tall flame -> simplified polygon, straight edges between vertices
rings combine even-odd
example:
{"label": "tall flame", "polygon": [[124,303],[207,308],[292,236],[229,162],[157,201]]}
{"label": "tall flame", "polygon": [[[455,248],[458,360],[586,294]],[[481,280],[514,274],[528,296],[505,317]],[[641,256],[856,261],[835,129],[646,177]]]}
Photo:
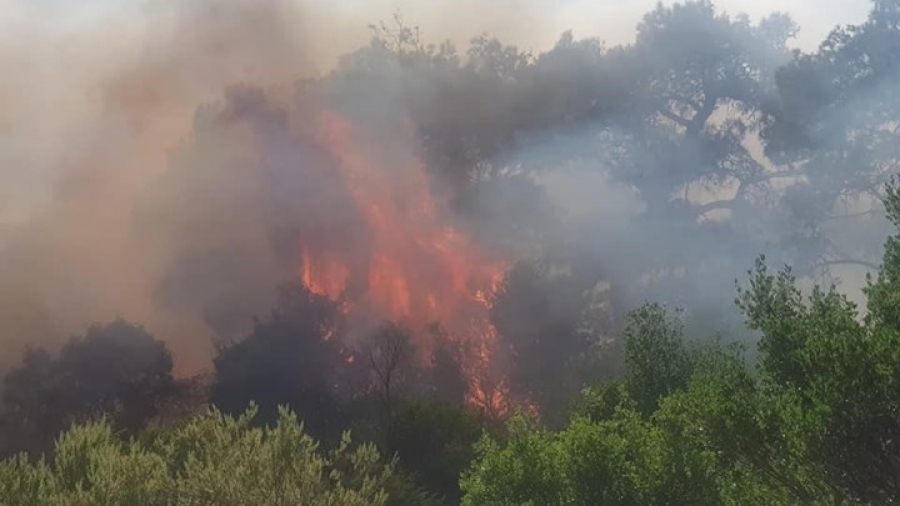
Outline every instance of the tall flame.
{"label": "tall flame", "polygon": [[[505,397],[503,382],[494,378],[493,356],[497,335],[489,317],[490,304],[506,268],[506,263],[492,258],[459,229],[441,221],[425,168],[419,160],[384,148],[363,137],[350,123],[334,113],[319,113],[314,121],[319,143],[338,161],[336,167],[364,221],[367,237],[365,260],[361,265],[347,265],[340,260],[347,255],[303,246],[300,261],[300,277],[311,290],[334,299],[349,299],[354,313],[367,318],[396,321],[412,329],[423,329],[434,321],[440,324],[452,338],[460,340],[471,353],[463,367],[470,384],[470,402],[494,413],[501,412]],[[352,283],[359,284],[362,279],[364,287],[353,292]],[[426,350],[429,343],[418,343]]]}

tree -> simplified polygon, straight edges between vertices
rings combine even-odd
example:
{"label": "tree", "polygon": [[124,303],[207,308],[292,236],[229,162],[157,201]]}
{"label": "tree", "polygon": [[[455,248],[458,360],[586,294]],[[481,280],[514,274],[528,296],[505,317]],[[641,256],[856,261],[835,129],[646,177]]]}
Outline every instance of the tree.
{"label": "tree", "polygon": [[[705,180],[722,182],[731,177],[747,185],[765,169],[741,143],[752,131],[762,102],[774,84],[772,79],[776,66],[789,60],[785,44],[796,29],[788,19],[774,15],[754,27],[744,15],[733,18],[717,12],[709,0],[692,0],[669,7],[661,5],[645,16],[639,26],[634,56],[645,61],[644,76],[646,95],[640,105],[644,107],[644,147],[652,150],[652,164],[638,167],[643,170],[620,174],[638,185],[651,208],[667,204],[672,194],[685,186]],[[727,106],[732,112],[724,121],[716,121],[713,116]],[[739,188],[736,199],[743,199],[746,188]],[[651,178],[646,171],[653,171]]]}
{"label": "tree", "polygon": [[385,408],[388,429],[390,433],[390,422],[393,418],[392,409],[394,398],[402,388],[406,382],[415,383],[415,377],[409,378],[417,372],[413,365],[415,349],[412,345],[409,334],[399,326],[392,324],[386,324],[374,332],[371,343],[367,345],[367,352],[369,365],[374,376],[374,382]]}
{"label": "tree", "polygon": [[57,441],[52,461],[43,459],[33,465],[22,456],[0,463],[0,504],[131,504],[135,505],[250,504],[334,506],[338,504],[352,506],[387,505],[385,486],[392,474],[393,466],[383,464],[376,449],[371,444],[352,448],[349,434],[345,434],[338,449],[330,452],[320,452],[317,442],[307,435],[295,415],[285,409],[279,410],[276,424],[270,428],[255,428],[252,420],[258,411],[253,407],[236,419],[215,411],[194,418],[184,426],[147,441],[121,440],[106,421],[76,426],[63,434]]}
{"label": "tree", "polygon": [[[603,332],[608,330],[609,306],[598,303],[594,290],[598,280],[587,273],[583,276],[570,265],[555,265],[548,262],[522,262],[517,264],[506,274],[491,308],[491,318],[496,327],[501,341],[510,354],[511,371],[509,376],[511,392],[520,399],[536,404],[543,416],[551,418],[563,415],[568,405],[583,387],[585,364],[590,363],[602,346]],[[606,292],[597,297],[604,303]],[[592,318],[599,315],[608,318]]]}
{"label": "tree", "polygon": [[105,415],[115,428],[133,433],[143,427],[156,412],[165,398],[172,394],[175,384],[172,375],[172,357],[164,343],[155,339],[141,327],[119,319],[106,325],[90,327],[84,335],[71,338],[55,356],[42,348],[28,350],[21,364],[5,377],[4,402],[7,421],[18,428],[23,442],[33,438],[31,450],[39,450],[71,423]]}
{"label": "tree", "polygon": [[884,184],[897,169],[900,153],[895,120],[900,112],[900,104],[896,99],[898,73],[900,69],[900,27],[896,23],[898,8],[894,1],[875,1],[868,20],[862,24],[836,28],[814,53],[798,57],[777,71],[778,99],[771,104],[761,132],[767,156],[782,168],[772,175],[802,177],[805,182],[799,195],[785,197],[791,220],[803,223],[810,240],[819,245],[815,260],[824,266],[845,264],[861,266],[873,272],[880,251],[874,247],[889,229],[879,208]]}
{"label": "tree", "polygon": [[[766,171],[764,164],[750,151],[744,141],[753,136],[762,112],[761,107],[774,88],[774,70],[790,58],[784,43],[796,32],[793,23],[783,16],[772,16],[753,26],[745,16],[730,17],[717,11],[711,1],[691,0],[669,6],[660,5],[644,17],[638,28],[637,41],[626,54],[639,96],[633,103],[633,121],[623,120],[619,125],[634,142],[625,146],[631,150],[613,169],[615,177],[636,187],[649,207],[648,217],[659,218],[661,213],[679,212],[683,219],[695,219],[715,209],[726,208],[738,213],[745,199],[752,198],[751,188]],[[732,199],[724,198],[701,206],[690,199],[690,189],[721,186],[734,183],[739,186]]]}
{"label": "tree", "polygon": [[695,504],[740,504],[747,503],[810,504],[820,500],[824,505],[839,497],[815,464],[809,461],[803,451],[805,443],[794,397],[773,395],[762,388],[740,352],[732,347],[724,348],[718,343],[706,344],[696,355],[696,368],[686,388],[663,399],[651,419],[662,432],[664,443],[664,495],[670,503]]}
{"label": "tree", "polygon": [[[582,55],[593,72],[615,77],[616,85],[578,105],[592,114],[574,115],[581,120],[573,125],[559,118],[545,124],[543,133],[523,137],[542,141],[546,146],[511,170],[519,170],[601,175],[612,189],[635,194],[627,202],[628,212],[611,219],[603,212],[585,216],[564,239],[607,270],[607,280],[618,288],[618,298],[636,306],[648,298],[691,307],[685,319],[716,313],[719,321],[706,325],[717,331],[739,319],[721,293],[731,289],[730,278],[759,251],[771,249],[805,267],[819,257],[821,243],[807,240],[804,222],[785,219],[781,196],[783,181],[774,181],[778,172],[762,152],[760,130],[770,114],[767,106],[777,94],[775,70],[792,59],[786,44],[797,30],[791,19],[777,14],[753,24],[746,16],[730,16],[716,10],[712,2],[700,0],[658,6],[641,20],[635,44],[611,49],[586,49],[587,42],[576,53],[573,42],[559,44],[561,53]],[[549,70],[556,49],[539,58],[535,70],[545,55]],[[610,225],[619,219],[626,224]]]}
{"label": "tree", "polygon": [[684,342],[683,330],[680,321],[669,317],[664,307],[658,304],[649,304],[629,313],[623,336],[626,371],[626,384],[631,397],[637,403],[638,409],[646,415],[656,410],[659,400],[685,387],[690,379],[692,372],[692,366]]}
{"label": "tree", "polygon": [[385,488],[388,494],[388,506],[447,506],[449,503],[434,493],[426,490],[415,481],[414,477],[407,473],[399,472],[395,471],[387,483]]}
{"label": "tree", "polygon": [[469,506],[563,504],[576,506],[602,504],[653,504],[660,482],[661,461],[659,450],[660,436],[658,431],[635,411],[623,408],[610,420],[597,423],[576,417],[563,432],[555,434],[536,427],[522,417],[511,420],[506,444],[502,446],[492,439],[486,437],[478,444],[476,461],[460,482],[465,494],[462,504]]}
{"label": "tree", "polygon": [[226,413],[240,413],[249,402],[257,402],[260,408],[260,421],[267,423],[275,421],[278,405],[287,405],[301,417],[310,433],[321,437],[338,437],[346,422],[342,414],[342,385],[353,378],[356,365],[348,362],[349,353],[341,348],[340,341],[341,314],[337,304],[326,297],[314,294],[301,284],[289,284],[281,288],[278,306],[267,321],[257,323],[252,333],[243,340],[221,348],[214,360],[216,376],[211,395],[212,402]]}
{"label": "tree", "polygon": [[473,447],[487,426],[487,421],[467,407],[432,401],[410,401],[402,404],[394,411],[391,423],[392,430],[387,441],[387,453],[397,455],[399,468],[412,475],[427,489],[445,498],[452,504],[458,504],[460,499],[459,476],[470,464],[474,455]]}
{"label": "tree", "polygon": [[893,184],[887,186],[885,207],[898,232],[887,240],[881,270],[866,286],[868,314],[861,318],[856,306],[834,289],[814,288],[807,296],[798,288],[789,268],[771,275],[763,258],[758,260],[747,287],[739,287],[737,304],[750,328],[760,332],[758,374],[754,375],[739,353],[719,345],[686,349],[681,342],[681,327],[658,305],[648,305],[632,313],[624,334],[627,379],[620,384],[608,384],[585,392],[585,400],[564,429],[555,433],[521,417],[510,422],[506,439],[486,437],[478,444],[475,461],[460,483],[465,493],[463,504],[711,504],[886,504],[900,498],[900,393],[900,330],[896,310],[900,275],[900,190]]}
{"label": "tree", "polygon": [[452,340],[437,324],[430,328],[434,349],[432,354],[430,368],[427,372],[430,379],[431,390],[425,394],[426,398],[439,401],[451,405],[462,406],[469,391],[468,379],[463,374],[463,360],[464,346],[462,342]]}
{"label": "tree", "polygon": [[802,419],[792,399],[766,394],[738,352],[715,343],[696,347],[691,353],[691,376],[684,384],[661,397],[649,396],[659,407],[649,414],[638,412],[638,401],[630,397],[629,391],[645,392],[626,381],[609,383],[586,391],[567,426],[557,433],[521,418],[511,421],[506,436],[484,438],[477,447],[476,459],[461,481],[465,493],[463,504],[692,504],[707,505],[756,503],[783,504],[837,503],[840,497],[806,453]]}
{"label": "tree", "polygon": [[[886,243],[882,266],[877,277],[871,278],[866,291],[869,314],[862,320],[855,305],[833,290],[814,289],[808,299],[801,296],[788,269],[776,275],[769,274],[762,262],[758,263],[748,289],[740,293],[739,302],[750,327],[761,330],[760,365],[765,385],[773,398],[790,400],[795,414],[792,422],[801,426],[798,436],[803,442],[801,455],[822,472],[847,499],[877,503],[890,502],[900,496],[900,449],[895,442],[900,435],[900,398],[896,386],[900,380],[900,359],[895,351],[900,344],[900,337],[895,320],[897,293],[896,274],[900,260],[900,242],[894,234]],[[885,206],[892,223],[900,226],[900,195],[893,184],[887,186]]]}

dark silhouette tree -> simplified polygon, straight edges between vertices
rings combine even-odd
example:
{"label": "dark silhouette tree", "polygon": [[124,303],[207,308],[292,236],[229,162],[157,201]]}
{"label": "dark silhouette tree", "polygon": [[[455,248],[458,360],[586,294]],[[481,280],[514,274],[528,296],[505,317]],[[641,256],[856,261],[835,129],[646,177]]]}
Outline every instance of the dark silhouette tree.
{"label": "dark silhouette tree", "polygon": [[468,407],[426,400],[404,402],[395,408],[391,423],[393,428],[387,440],[387,452],[398,456],[400,468],[415,477],[427,489],[447,499],[450,504],[458,504],[460,497],[458,482],[460,474],[469,466],[474,455],[473,445],[489,427],[487,421]]}
{"label": "dark silhouette tree", "polygon": [[383,404],[389,432],[393,404],[398,396],[407,393],[421,381],[419,371],[415,364],[415,348],[412,343],[410,333],[397,325],[388,323],[384,325],[375,331],[366,346],[365,352],[372,375],[374,384]]}
{"label": "dark silhouette tree", "polygon": [[504,349],[510,354],[510,368],[509,379],[511,392],[518,400],[536,404],[548,421],[561,421],[568,405],[578,394],[589,374],[583,366],[594,362],[594,355],[600,352],[603,337],[602,332],[609,330],[602,318],[592,318],[597,311],[609,311],[609,307],[597,307],[594,289],[599,279],[588,275],[580,276],[567,264],[553,265],[548,262],[522,262],[513,267],[507,274],[492,305],[491,318],[496,327]]}
{"label": "dark silhouette tree", "polygon": [[436,323],[429,330],[432,337],[433,351],[431,359],[430,368],[426,373],[429,380],[429,390],[424,394],[427,399],[436,400],[451,405],[462,406],[465,402],[466,396],[469,392],[469,385],[463,371],[463,364],[465,349],[461,342],[452,340]]}
{"label": "dark silhouette tree", "polygon": [[31,349],[26,352],[20,365],[9,372],[5,379],[4,397],[5,415],[9,424],[20,429],[23,441],[30,440],[28,450],[41,449],[69,424],[101,416],[106,416],[115,428],[133,433],[144,426],[175,388],[172,372],[173,364],[171,354],[163,342],[155,339],[141,327],[121,319],[108,324],[89,328],[84,335],[71,338],[56,355],[41,348]]}
{"label": "dark silhouette tree", "polygon": [[[900,29],[897,23],[900,7],[894,1],[875,1],[868,20],[863,24],[836,28],[814,53],[799,56],[776,72],[778,100],[771,104],[761,132],[767,156],[780,167],[770,177],[803,177],[804,184],[794,194],[785,196],[786,219],[804,228],[814,262],[821,266],[852,265],[873,271],[877,266],[879,238],[891,232],[880,205],[884,185],[900,165],[900,132],[896,127],[896,118],[900,116],[900,101],[896,100],[900,70]],[[847,240],[834,240],[835,230],[842,231]],[[802,274],[803,265],[792,264]]]}
{"label": "dark silhouette tree", "polygon": [[342,349],[340,342],[340,328],[342,317],[338,304],[324,296],[316,295],[300,283],[281,286],[278,305],[268,320],[256,323],[252,332],[244,339],[220,348],[214,362],[216,376],[211,393],[211,402],[227,413],[242,413],[252,401],[260,408],[259,420],[263,423],[275,421],[280,404],[289,406],[307,426],[310,432],[322,438],[339,436],[345,425],[341,394],[341,384],[356,366],[348,360],[349,354]]}

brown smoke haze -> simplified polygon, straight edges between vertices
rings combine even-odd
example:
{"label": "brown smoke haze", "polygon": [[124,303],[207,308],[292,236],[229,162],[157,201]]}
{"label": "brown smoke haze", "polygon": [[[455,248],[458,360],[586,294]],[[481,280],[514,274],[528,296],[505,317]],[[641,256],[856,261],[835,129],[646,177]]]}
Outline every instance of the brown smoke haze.
{"label": "brown smoke haze", "polygon": [[69,33],[42,34],[37,26],[22,25],[1,42],[3,75],[14,77],[3,81],[2,126],[22,175],[4,183],[5,188],[32,187],[34,194],[15,203],[21,209],[9,208],[0,265],[0,316],[4,329],[4,354],[13,357],[26,345],[53,345],[87,324],[120,316],[145,323],[150,331],[168,341],[184,370],[196,368],[208,359],[209,331],[196,317],[172,314],[160,309],[154,297],[157,284],[171,261],[162,242],[174,238],[156,237],[150,245],[134,222],[135,205],[167,168],[172,149],[190,133],[190,119],[196,105],[220,93],[227,85],[244,82],[281,84],[314,73],[326,56],[316,50],[315,27],[324,23],[287,2],[242,2],[210,1],[163,5],[147,3],[141,18],[128,20],[132,23]]}
{"label": "brown smoke haze", "polygon": [[[176,306],[183,301],[190,309],[191,295],[160,294],[182,289],[160,286],[182,257],[206,250],[226,247],[247,268],[247,283],[239,283],[254,307],[239,307],[243,314],[266,311],[273,287],[287,275],[266,242],[257,174],[229,169],[227,160],[242,157],[241,149],[224,145],[211,147],[191,163],[212,164],[205,176],[224,179],[206,194],[179,194],[184,179],[167,175],[179,144],[190,142],[193,115],[198,105],[221,98],[229,86],[250,84],[272,90],[271,96],[289,96],[296,80],[320,75],[332,67],[339,55],[366,43],[375,12],[386,12],[384,4],[353,10],[278,0],[250,1],[205,0],[188,2],[148,2],[133,6],[127,15],[60,28],[42,24],[41,8],[12,2],[0,44],[0,130],[2,134],[0,184],[0,319],[3,330],[1,363],[14,361],[25,346],[55,345],[91,323],[121,317],[145,324],[150,332],[168,342],[183,373],[208,365],[213,332],[202,315]],[[438,27],[435,36],[448,37],[476,16],[497,20],[497,32],[521,37],[536,17],[514,2],[497,2],[488,7],[471,1],[411,10],[417,21]]]}

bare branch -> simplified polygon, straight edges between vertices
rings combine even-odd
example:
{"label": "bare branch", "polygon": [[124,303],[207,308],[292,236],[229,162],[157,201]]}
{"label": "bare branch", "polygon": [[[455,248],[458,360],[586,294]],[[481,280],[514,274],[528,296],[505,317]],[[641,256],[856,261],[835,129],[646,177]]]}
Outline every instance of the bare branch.
{"label": "bare branch", "polygon": [[661,115],[681,126],[687,128],[691,125],[690,121],[681,116],[678,115],[663,107],[658,110]]}
{"label": "bare branch", "polygon": [[877,270],[879,269],[879,266],[873,263],[867,261],[847,258],[848,259],[823,260],[815,264],[819,267],[829,267],[839,265],[852,265],[864,267],[868,269]]}

